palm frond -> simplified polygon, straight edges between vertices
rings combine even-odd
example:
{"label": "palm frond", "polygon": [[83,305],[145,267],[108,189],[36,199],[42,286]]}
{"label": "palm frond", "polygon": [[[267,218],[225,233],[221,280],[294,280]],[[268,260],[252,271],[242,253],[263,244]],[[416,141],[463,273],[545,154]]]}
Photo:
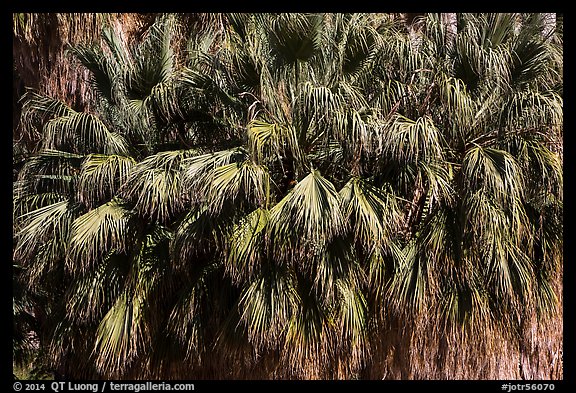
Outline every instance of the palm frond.
{"label": "palm frond", "polygon": [[189,264],[195,261],[205,261],[207,257],[210,260],[214,255],[223,256],[220,254],[225,248],[223,242],[229,238],[231,229],[234,222],[233,215],[233,211],[223,213],[215,216],[210,214],[206,205],[200,205],[198,208],[190,210],[179,223],[170,246],[170,251],[172,262],[176,269],[189,269]]}
{"label": "palm frond", "polygon": [[126,82],[128,90],[128,97],[133,98],[143,99],[151,94],[153,88],[158,84],[165,81],[172,73],[173,63],[174,57],[173,50],[170,44],[174,27],[175,19],[168,16],[160,19],[148,29],[144,38],[143,42],[133,49],[134,68],[128,73]]}
{"label": "palm frond", "polygon": [[370,248],[376,244],[387,244],[399,229],[402,216],[400,208],[393,194],[385,192],[373,186],[361,179],[356,177],[350,179],[339,193],[341,197],[341,207],[344,218],[350,222],[350,227],[354,229],[354,235],[358,243]]}
{"label": "palm frond", "polygon": [[443,103],[443,108],[449,116],[451,126],[450,132],[453,140],[462,144],[467,140],[471,132],[477,111],[477,103],[470,94],[462,80],[451,77],[445,77],[439,82],[440,96]]}
{"label": "palm frond", "polygon": [[344,75],[349,75],[353,80],[359,78],[363,74],[369,72],[371,64],[376,57],[377,51],[380,46],[380,36],[374,28],[364,21],[369,19],[363,14],[353,14],[348,18],[344,17],[339,19],[344,26],[341,27],[342,33],[339,38],[337,45],[339,58],[339,65]]}
{"label": "palm frond", "polygon": [[110,201],[86,213],[74,220],[70,232],[70,237],[68,243],[66,265],[67,269],[74,274],[83,274],[92,269],[99,260],[108,252],[113,250],[118,253],[129,253],[134,245],[134,237],[137,235],[132,213],[126,208],[124,202],[119,199],[115,198]]}
{"label": "palm frond", "polygon": [[17,241],[14,252],[14,260],[23,262],[28,271],[26,273],[30,282],[35,284],[46,273],[55,267],[55,265],[65,257],[68,239],[73,223],[78,211],[74,203],[67,200],[63,200],[29,212],[20,217],[21,223],[21,229],[14,235]]}
{"label": "palm frond", "polygon": [[448,278],[447,288],[442,293],[439,305],[442,316],[444,328],[443,332],[448,335],[451,332],[457,331],[469,332],[470,335],[475,335],[482,334],[482,330],[491,325],[491,320],[489,299],[488,295],[480,282],[480,278],[473,271],[469,271],[467,276],[462,284],[462,279],[456,280],[452,277]]}
{"label": "palm frond", "polygon": [[[341,280],[337,283],[340,299],[340,329],[341,337],[347,340],[358,346],[362,346],[366,345],[367,335],[367,302],[359,287],[346,280]],[[364,360],[361,358],[356,361]]]}
{"label": "palm frond", "polygon": [[433,299],[430,295],[431,288],[434,284],[429,262],[421,252],[419,245],[416,241],[410,241],[403,251],[405,257],[398,266],[390,284],[388,292],[389,300],[397,315],[407,316],[420,314],[421,312],[425,312],[426,308]]}
{"label": "palm frond", "polygon": [[106,373],[110,375],[119,375],[130,367],[131,364],[137,356],[143,350],[149,339],[147,335],[145,322],[143,316],[143,304],[139,304],[126,293],[122,293],[118,298],[116,302],[104,317],[100,323],[97,331],[93,354],[96,366],[101,373]]}
{"label": "palm frond", "polygon": [[442,144],[442,137],[431,118],[427,117],[419,118],[415,121],[400,115],[396,115],[389,128],[385,133],[383,143],[383,152],[396,160],[403,162],[432,161],[441,160],[443,156]]}
{"label": "palm frond", "polygon": [[80,45],[72,47],[67,50],[76,57],[91,73],[91,81],[94,88],[100,95],[103,98],[110,104],[114,103],[117,99],[116,95],[118,94],[115,90],[117,86],[118,71],[112,62],[104,53],[100,47],[96,46],[89,46]]}
{"label": "palm frond", "polygon": [[111,308],[120,294],[126,274],[126,257],[110,253],[105,256],[100,264],[72,284],[67,294],[67,300],[66,309],[70,319],[80,323],[90,323],[99,322],[104,316],[105,312]]}
{"label": "palm frond", "polygon": [[15,200],[15,208],[21,204],[18,202],[24,198],[33,198],[37,195],[55,193],[68,197],[73,192],[74,188],[76,176],[84,156],[63,151],[49,150],[42,150],[38,154],[31,157],[23,166],[19,175],[19,180],[14,184],[13,193]]}
{"label": "palm frond", "polygon": [[513,142],[518,143],[517,151],[516,155],[518,163],[525,176],[527,187],[526,191],[528,200],[545,200],[547,196],[551,194],[556,196],[560,202],[564,196],[562,192],[563,184],[563,167],[560,155],[553,152],[544,144],[533,138],[524,138],[514,138]]}
{"label": "palm frond", "polygon": [[506,151],[490,148],[485,148],[477,146],[468,150],[463,161],[462,170],[465,177],[468,189],[473,190],[477,190],[481,188],[498,202],[504,204],[508,201],[520,200],[524,194],[524,180],[522,172],[513,156]]}
{"label": "palm frond", "polygon": [[326,242],[344,232],[346,225],[340,209],[340,198],[332,183],[320,175],[317,170],[313,170],[303,179],[279,202],[271,209],[270,224],[270,235],[273,241],[286,245],[289,249],[280,248],[275,250],[282,259],[291,257],[283,253],[289,252],[293,253],[305,246],[313,248]]}
{"label": "palm frond", "polygon": [[134,204],[136,210],[141,217],[154,221],[165,222],[184,209],[186,200],[183,196],[182,185],[182,178],[183,162],[195,152],[189,150],[164,151],[150,156],[139,163],[133,165],[118,194]]}
{"label": "palm frond", "polygon": [[306,375],[306,368],[311,367],[319,373],[326,367],[330,358],[333,354],[334,348],[329,345],[332,331],[333,333],[333,322],[330,321],[330,317],[318,301],[313,295],[307,293],[306,285],[303,285],[302,289],[305,293],[300,292],[300,302],[296,312],[292,315],[287,327],[284,345],[282,349],[282,356],[283,362],[291,372],[297,375]]}
{"label": "palm frond", "polygon": [[213,172],[209,188],[206,197],[210,211],[215,213],[221,211],[225,203],[236,201],[235,205],[240,207],[246,202],[250,205],[262,207],[266,208],[269,204],[270,200],[270,178],[267,169],[248,160],[240,164],[233,163],[216,168]]}
{"label": "palm frond", "polygon": [[31,90],[28,90],[21,98],[22,103],[21,122],[25,130],[31,132],[36,128],[38,124],[42,124],[51,119],[74,114],[76,112],[63,102],[54,98],[45,96]]}
{"label": "palm frond", "polygon": [[205,349],[206,344],[203,339],[203,330],[202,298],[206,296],[205,289],[205,279],[202,275],[197,283],[189,288],[181,294],[170,313],[167,328],[170,334],[174,335],[180,344],[187,349],[185,351],[187,359],[199,358]]}
{"label": "palm frond", "polygon": [[50,120],[44,127],[43,149],[64,150],[80,154],[97,153],[108,154],[129,155],[127,141],[120,135],[114,132],[109,131],[105,124],[96,116],[88,113],[75,113]]}
{"label": "palm frond", "polygon": [[78,180],[78,199],[90,209],[94,208],[114,196],[120,187],[127,179],[132,168],[136,163],[132,157],[128,157],[117,155],[90,154],[83,162]]}
{"label": "palm frond", "polygon": [[312,278],[312,290],[319,301],[326,305],[334,305],[339,303],[339,286],[344,280],[348,286],[362,287],[364,283],[364,274],[358,262],[358,256],[354,249],[350,236],[339,236],[320,247],[314,256],[312,263],[304,267],[304,273]]}
{"label": "palm frond", "polygon": [[232,278],[233,282],[237,283],[250,281],[260,270],[264,255],[264,242],[265,228],[269,221],[269,211],[258,208],[243,218],[232,228],[230,238],[228,244],[229,249],[227,255],[225,270]]}
{"label": "palm frond", "polygon": [[281,335],[285,334],[288,323],[298,308],[300,300],[293,277],[289,271],[274,269],[252,281],[243,291],[240,297],[238,306],[240,315],[240,322],[245,327],[248,339],[255,348],[274,347],[278,341]]}
{"label": "palm frond", "polygon": [[[256,193],[264,198],[264,191],[268,186],[262,187],[267,180],[261,176],[266,177],[264,172],[260,166],[248,162],[249,156],[244,148],[234,148],[226,150],[193,156],[186,158],[183,162],[182,184],[186,189],[190,190],[188,194],[193,203],[202,204],[213,204],[215,213],[220,208],[229,195],[219,194],[216,186],[215,179],[218,171],[220,175],[219,187],[223,188],[230,187],[237,188],[235,191],[238,195],[239,189],[230,180],[236,176],[244,175],[244,181],[250,182],[251,177],[259,186]],[[248,166],[242,172],[243,163]],[[245,191],[250,191],[246,187]],[[252,166],[252,170],[248,167]]]}
{"label": "palm frond", "polygon": [[318,15],[310,15],[294,13],[282,14],[272,15],[268,17],[268,26],[269,42],[274,50],[283,62],[290,64],[300,61],[307,61],[317,52],[319,48],[322,17]]}
{"label": "palm frond", "polygon": [[527,92],[523,91],[516,92],[509,97],[508,102],[504,103],[501,113],[503,126],[521,133],[533,134],[539,130],[545,130],[545,134],[557,135],[559,129],[563,123],[563,110],[561,98],[555,92],[540,92],[533,90]]}
{"label": "palm frond", "polygon": [[282,161],[283,156],[291,155],[295,159],[297,164],[303,165],[304,159],[299,145],[298,138],[293,127],[286,126],[276,123],[270,123],[259,120],[252,120],[247,126],[247,130],[248,142],[252,156],[259,162],[266,160],[275,160]]}

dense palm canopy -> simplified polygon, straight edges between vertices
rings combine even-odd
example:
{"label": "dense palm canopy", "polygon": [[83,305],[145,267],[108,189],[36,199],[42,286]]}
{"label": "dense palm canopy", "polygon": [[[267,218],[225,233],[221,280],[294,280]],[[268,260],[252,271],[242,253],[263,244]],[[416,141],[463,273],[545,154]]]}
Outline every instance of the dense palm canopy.
{"label": "dense palm canopy", "polygon": [[[58,99],[29,91],[23,99],[22,125],[42,135],[35,153],[28,157],[14,184],[14,259],[17,291],[14,295],[18,329],[32,329],[26,321],[35,319],[45,361],[65,376],[99,378],[548,378],[561,376],[559,347],[529,339],[531,329],[544,336],[555,334],[553,320],[561,310],[562,248],[562,48],[560,36],[544,37],[539,15],[459,14],[457,35],[450,37],[439,15],[427,14],[417,46],[401,21],[387,14],[214,14],[198,16],[159,15],[136,45],[127,45],[111,27],[103,28],[100,42],[72,46],[69,51],[90,73],[95,100],[92,111],[78,111]],[[544,357],[549,365],[533,366],[537,356]],[[22,336],[14,346],[27,346]]]}

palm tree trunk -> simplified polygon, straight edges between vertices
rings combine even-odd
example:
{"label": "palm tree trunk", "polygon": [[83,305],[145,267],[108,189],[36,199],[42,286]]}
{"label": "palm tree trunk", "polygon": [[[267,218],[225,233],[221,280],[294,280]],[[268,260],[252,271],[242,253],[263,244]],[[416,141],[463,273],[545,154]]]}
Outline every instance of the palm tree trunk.
{"label": "palm tree trunk", "polygon": [[424,24],[424,20],[426,13],[405,13],[404,16],[404,20],[406,25],[408,29],[408,33],[410,38],[411,46],[414,51],[418,51],[422,41],[422,31]]}
{"label": "palm tree trunk", "polygon": [[542,32],[543,37],[547,40],[551,38],[554,33],[556,29],[556,13],[543,13],[542,16],[543,25]]}
{"label": "palm tree trunk", "polygon": [[453,46],[457,33],[457,13],[441,13],[441,19],[443,24],[446,30],[445,39],[445,44],[450,50]]}

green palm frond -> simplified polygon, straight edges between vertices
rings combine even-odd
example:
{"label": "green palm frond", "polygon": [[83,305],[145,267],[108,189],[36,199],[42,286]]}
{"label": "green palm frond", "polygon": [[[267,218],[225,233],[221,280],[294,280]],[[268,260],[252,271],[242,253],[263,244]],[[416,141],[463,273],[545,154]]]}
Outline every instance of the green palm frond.
{"label": "green palm frond", "polygon": [[364,275],[358,262],[358,257],[354,251],[353,244],[349,237],[337,237],[319,249],[310,266],[304,266],[304,270],[312,279],[312,289],[319,301],[326,305],[339,304],[339,286],[342,282],[360,288],[364,283]]}
{"label": "green palm frond", "polygon": [[457,143],[462,144],[467,140],[472,130],[475,118],[475,114],[478,112],[477,103],[470,94],[462,80],[451,77],[445,77],[439,82],[440,95],[443,105],[441,110],[446,111],[446,116],[450,118],[451,129],[447,130],[451,133],[452,140]]}
{"label": "green palm frond", "polygon": [[201,262],[211,258],[215,255],[220,256],[225,247],[223,243],[230,235],[230,231],[234,222],[234,211],[224,211],[220,214],[215,216],[210,214],[206,205],[202,205],[195,209],[190,210],[179,223],[175,231],[173,240],[170,245],[170,251],[172,262],[176,269],[189,269],[189,264],[193,261],[197,261]]}
{"label": "green palm frond", "polygon": [[13,222],[15,231],[19,230],[22,221],[19,217],[24,217],[25,214],[38,209],[67,199],[67,196],[57,192],[48,192],[36,193],[29,195],[27,195],[18,190],[20,185],[16,184],[13,192],[14,196],[13,214],[14,220]]}
{"label": "green palm frond", "polygon": [[22,105],[21,120],[23,127],[30,132],[36,128],[37,123],[42,124],[51,119],[74,114],[77,113],[63,102],[54,98],[45,96],[28,89],[21,99],[23,103]]}
{"label": "green palm frond", "polygon": [[431,288],[434,284],[430,263],[422,253],[417,242],[412,241],[405,247],[404,252],[405,257],[398,266],[389,287],[390,303],[398,315],[409,315],[418,314],[426,311],[426,308],[431,300],[430,294]]}
{"label": "green palm frond", "polygon": [[[266,175],[262,167],[248,162],[249,156],[244,148],[233,148],[231,149],[189,157],[183,160],[182,185],[190,191],[188,193],[193,203],[204,204],[213,204],[215,213],[220,208],[229,195],[220,194],[214,182],[217,173],[220,177],[219,183],[221,188],[232,187],[238,188],[235,191],[237,195],[239,188],[230,182],[231,178],[242,175],[245,182],[250,183],[250,179],[254,180],[258,186],[256,194],[263,197],[267,194],[263,191],[269,187],[264,184]],[[249,192],[249,188],[245,188],[245,192]],[[245,163],[247,167],[242,171]]]}
{"label": "green palm frond", "polygon": [[239,46],[238,49],[230,53],[231,61],[230,68],[230,72],[234,77],[232,81],[243,92],[247,92],[252,94],[259,95],[260,91],[260,87],[261,73],[260,69],[262,60],[258,57],[258,45],[256,42],[246,48],[245,46]]}
{"label": "green palm frond", "polygon": [[268,32],[269,42],[274,51],[283,62],[290,64],[300,61],[308,61],[315,55],[319,48],[321,31],[322,18],[320,15],[293,13],[283,13],[275,15],[268,16]]}
{"label": "green palm frond", "polygon": [[374,93],[371,94],[369,103],[371,107],[378,108],[385,116],[387,118],[395,114],[399,109],[404,108],[410,104],[408,98],[410,93],[409,86],[405,83],[395,80],[387,80],[385,81],[373,81],[378,86]]}
{"label": "green palm frond", "polygon": [[339,291],[340,301],[340,329],[341,337],[357,345],[364,345],[367,338],[367,302],[360,288],[354,285],[350,282],[346,280],[340,280],[337,285]]}
{"label": "green palm frond", "polygon": [[104,256],[101,263],[78,280],[71,286],[67,295],[67,312],[70,318],[78,322],[83,323],[99,322],[104,316],[104,310],[110,309],[120,294],[126,273],[126,257],[109,253],[111,254]]}
{"label": "green palm frond", "polygon": [[198,358],[205,349],[205,344],[203,338],[202,308],[201,305],[203,296],[206,296],[203,276],[197,283],[181,295],[173,309],[171,310],[167,327],[170,333],[174,335],[185,349],[187,359]]}
{"label": "green palm frond", "polygon": [[427,117],[419,118],[415,121],[400,115],[396,115],[390,126],[383,136],[383,152],[396,160],[404,163],[421,161],[426,162],[442,160],[443,156],[443,152],[442,148],[443,144],[442,137],[431,118]]}
{"label": "green palm frond", "polygon": [[[112,374],[119,374],[128,368],[133,360],[150,346],[155,327],[158,323],[155,319],[159,303],[154,300],[161,294],[158,290],[168,260],[166,252],[163,259],[161,249],[167,250],[168,242],[172,234],[165,228],[158,226],[150,231],[139,245],[139,251],[129,263],[129,272],[119,272],[125,276],[122,291],[99,323],[94,344],[94,354],[96,367],[101,371]],[[111,361],[111,359],[121,359],[123,362]]]}
{"label": "green palm frond", "polygon": [[[84,19],[62,14],[40,17],[15,14],[14,51],[21,52],[15,63],[15,123],[13,170],[13,226],[15,355],[19,358],[37,344],[38,362],[74,379],[187,378],[368,379],[562,378],[558,310],[562,303],[563,213],[563,18],[545,18],[540,14],[384,14],[380,13],[148,14],[107,14],[86,43],[72,37]],[[33,49],[44,33],[75,45],[67,51],[88,79],[58,79],[63,53]],[[55,71],[49,81],[25,77],[32,67],[48,68],[45,51]],[[61,101],[27,89],[21,102],[16,100],[30,80],[42,91],[56,91]],[[33,21],[59,23],[71,18],[65,29],[41,26],[33,32]]]}
{"label": "green palm frond", "polygon": [[78,180],[78,200],[91,209],[103,203],[114,196],[120,187],[127,179],[132,168],[136,163],[132,157],[128,157],[117,155],[90,154],[83,162]]}
{"label": "green palm frond", "polygon": [[345,219],[350,221],[350,227],[354,229],[354,235],[358,243],[370,248],[375,244],[388,244],[397,232],[401,222],[402,216],[398,203],[393,194],[386,192],[371,185],[367,182],[359,178],[351,178],[340,191],[342,212]]}
{"label": "green palm frond", "polygon": [[516,132],[532,134],[538,130],[547,130],[546,134],[552,131],[551,135],[557,134],[558,130],[563,124],[563,113],[562,102],[559,96],[553,92],[540,92],[533,90],[528,91],[520,91],[510,95],[501,112],[503,126],[516,131]]}
{"label": "green palm frond", "polygon": [[302,165],[304,159],[302,156],[297,136],[293,127],[289,127],[276,123],[270,123],[259,120],[252,120],[247,126],[247,130],[248,142],[252,156],[259,162],[266,160],[276,160],[281,161],[283,156],[292,155],[298,164]]}
{"label": "green palm frond", "polygon": [[80,154],[96,153],[125,155],[129,154],[127,141],[118,133],[109,131],[105,124],[97,116],[87,113],[76,113],[60,117],[48,122],[44,128],[44,136],[43,149],[62,150],[69,151]]}
{"label": "green palm frond", "polygon": [[307,113],[309,117],[326,117],[327,114],[340,110],[342,104],[340,95],[333,94],[329,88],[325,86],[315,86],[310,82],[304,82],[299,90],[300,93],[299,100],[302,104],[303,108],[302,109]]}
{"label": "green palm frond", "polygon": [[539,315],[544,317],[553,315],[558,309],[558,305],[559,301],[558,296],[555,290],[551,284],[549,277],[539,277],[537,280],[536,296],[537,300],[537,308]]}
{"label": "green palm frond", "polygon": [[455,193],[453,182],[453,167],[448,162],[444,161],[443,162],[437,161],[438,162],[426,163],[420,162],[419,168],[423,176],[427,182],[428,192],[427,199],[429,197],[427,209],[430,209],[431,206],[440,202],[449,204],[454,201]]}
{"label": "green palm frond", "polygon": [[517,158],[519,164],[526,175],[526,182],[535,186],[529,188],[529,195],[536,199],[549,193],[552,193],[558,197],[559,201],[562,201],[563,175],[563,167],[561,157],[553,152],[543,144],[535,140],[521,138],[519,141],[520,146]]}
{"label": "green palm frond", "polygon": [[[377,309],[376,315],[380,317],[386,312],[382,307],[383,301],[387,300],[388,290],[395,272],[397,266],[403,266],[405,257],[403,250],[397,242],[391,242],[389,250],[375,245],[370,251],[366,258],[367,268],[367,278],[371,296],[365,296],[370,299],[370,304],[375,306]],[[374,303],[371,302],[374,298]]]}
{"label": "green palm frond", "polygon": [[106,47],[110,52],[113,63],[130,68],[133,63],[130,51],[128,49],[128,43],[124,41],[114,29],[109,26],[105,26],[102,30],[102,39],[106,45]]}
{"label": "green palm frond", "polygon": [[482,52],[480,46],[477,41],[470,39],[470,27],[466,26],[464,31],[457,36],[455,45],[456,49],[455,61],[453,67],[453,73],[454,77],[462,81],[468,91],[472,94],[476,94],[481,81],[482,63]]}
{"label": "green palm frond", "polygon": [[110,201],[82,215],[74,220],[70,232],[70,237],[68,241],[66,265],[67,269],[74,274],[82,274],[92,269],[101,258],[108,252],[113,250],[118,253],[129,253],[134,245],[134,237],[137,235],[132,213],[125,207],[125,203],[119,199],[115,198]]}
{"label": "green palm frond", "polygon": [[220,212],[226,202],[239,201],[234,204],[242,206],[244,200],[252,205],[266,208],[269,204],[270,198],[270,178],[267,169],[248,160],[240,164],[233,163],[216,168],[213,173],[209,190],[207,196],[210,212]]}
{"label": "green palm frond", "polygon": [[464,327],[472,334],[482,334],[482,329],[491,325],[491,320],[489,300],[488,295],[479,282],[479,278],[472,272],[467,272],[473,274],[466,278],[467,282],[460,283],[456,280],[451,279],[447,285],[450,286],[442,293],[439,305],[443,318],[446,322],[444,326],[444,334],[448,334],[449,331],[458,331],[460,327]]}
{"label": "green palm frond", "polygon": [[243,218],[232,228],[228,246],[229,248],[226,261],[226,271],[235,283],[249,281],[256,274],[260,271],[260,266],[263,262],[264,255],[264,242],[265,228],[269,221],[269,211],[258,208]]}
{"label": "green palm frond", "polygon": [[329,318],[329,316],[315,297],[308,293],[306,284],[301,289],[305,293],[300,292],[300,302],[296,312],[292,315],[288,324],[282,354],[284,361],[289,370],[297,375],[301,374],[305,374],[305,367],[312,367],[316,370],[324,370],[335,349],[329,344],[333,331],[334,324]]}
{"label": "green palm frond", "polygon": [[55,267],[58,262],[65,258],[68,238],[78,210],[73,202],[63,200],[29,212],[18,218],[22,221],[20,230],[14,235],[17,241],[14,251],[14,260],[22,261],[27,269],[26,273],[29,279],[33,283],[41,279],[43,275]]}
{"label": "green palm frond", "polygon": [[15,200],[15,208],[20,206],[20,200],[44,194],[56,193],[66,197],[73,192],[75,179],[84,156],[63,151],[51,150],[42,150],[37,154],[29,158],[20,171],[19,180],[14,184],[13,193]]}
{"label": "green palm frond", "polygon": [[462,169],[468,189],[473,190],[477,190],[481,188],[493,198],[500,203],[504,204],[510,201],[520,200],[524,194],[524,181],[522,172],[513,156],[506,151],[490,148],[485,148],[477,146],[470,149],[464,158]]}
{"label": "green palm frond", "polygon": [[[542,14],[536,14],[523,18],[523,22],[518,28],[518,33],[510,43],[511,49],[515,55],[511,63],[512,82],[513,86],[520,88],[528,83],[532,83],[536,80],[542,79],[545,84],[551,80],[556,79],[555,75],[558,71],[555,55],[553,47],[547,42],[549,38],[542,35]],[[547,82],[543,80],[552,76]]]}
{"label": "green palm frond", "polygon": [[338,56],[338,65],[345,76],[350,76],[353,80],[357,79],[370,71],[370,67],[376,56],[381,44],[380,40],[381,36],[377,32],[368,22],[370,18],[367,18],[365,14],[358,13],[349,15],[336,15],[335,30],[336,31],[335,38]]}
{"label": "green palm frond", "polygon": [[72,47],[67,50],[76,57],[91,73],[91,81],[93,86],[100,95],[110,104],[114,103],[117,99],[117,80],[119,71],[111,59],[106,56],[100,47],[96,46],[89,46],[80,45]]}
{"label": "green palm frond", "polygon": [[187,150],[179,150],[162,152],[149,156],[137,164],[133,165],[118,194],[134,204],[136,210],[141,217],[154,221],[165,222],[184,209],[185,205],[182,188],[182,178],[183,162],[195,152]]}
{"label": "green palm frond", "polygon": [[133,69],[129,69],[126,81],[128,98],[136,99],[144,99],[151,94],[154,87],[160,83],[166,81],[172,74],[174,55],[171,45],[172,34],[174,30],[175,19],[169,16],[160,19],[148,29],[143,42],[133,49]]}
{"label": "green palm frond", "polygon": [[[285,252],[296,253],[304,246],[312,248],[331,240],[336,236],[344,232],[346,225],[340,209],[340,198],[332,183],[320,175],[317,170],[313,170],[303,179],[279,202],[271,209],[270,218],[271,222],[269,232],[271,237],[277,246],[275,250],[281,258],[290,258]],[[282,243],[282,247],[278,247]]]}
{"label": "green palm frond", "polygon": [[300,301],[293,275],[282,269],[273,269],[260,276],[245,287],[240,297],[238,306],[240,315],[240,322],[245,327],[248,340],[257,348],[276,346],[280,336],[286,333],[287,325],[298,308]]}
{"label": "green palm frond", "polygon": [[131,297],[127,293],[123,293],[104,317],[100,323],[97,331],[93,354],[96,366],[100,372],[112,375],[121,375],[122,372],[128,369],[137,356],[144,348],[147,344],[149,339],[143,314],[143,304],[140,304]]}

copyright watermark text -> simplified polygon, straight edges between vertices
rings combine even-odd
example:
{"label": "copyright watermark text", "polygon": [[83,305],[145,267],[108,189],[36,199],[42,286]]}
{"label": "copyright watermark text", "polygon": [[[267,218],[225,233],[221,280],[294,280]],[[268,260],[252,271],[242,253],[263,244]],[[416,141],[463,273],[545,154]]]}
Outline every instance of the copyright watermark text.
{"label": "copyright watermark text", "polygon": [[22,382],[18,381],[13,383],[13,391],[18,392],[27,392],[36,391],[60,393],[67,392],[94,392],[92,393],[132,392],[136,393],[148,391],[194,391],[196,386],[192,383],[181,383],[149,382],[151,381],[137,383],[104,381],[98,382],[74,382],[56,381],[50,382],[46,381],[38,382]]}

